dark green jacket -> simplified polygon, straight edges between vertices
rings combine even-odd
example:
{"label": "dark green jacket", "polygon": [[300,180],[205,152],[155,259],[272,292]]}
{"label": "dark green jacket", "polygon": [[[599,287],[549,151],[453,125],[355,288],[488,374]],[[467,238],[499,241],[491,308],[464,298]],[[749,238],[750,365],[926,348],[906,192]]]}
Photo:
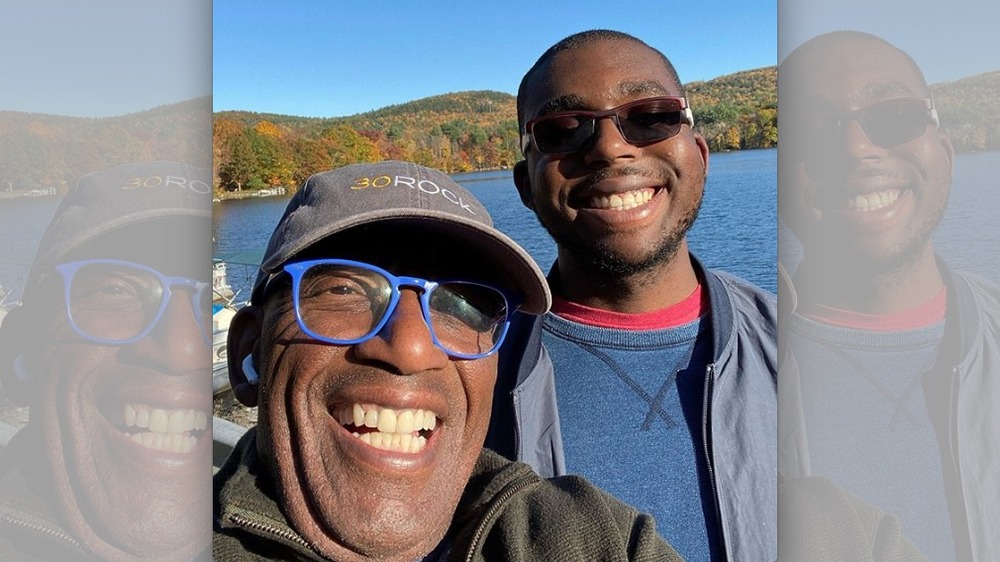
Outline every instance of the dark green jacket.
{"label": "dark green jacket", "polygon": [[40,438],[29,426],[21,429],[13,437],[0,457],[0,560],[20,561],[53,560],[94,560],[85,553],[79,543],[60,525],[52,507],[55,501],[51,496],[51,486],[46,461],[39,448]]}
{"label": "dark green jacket", "polygon": [[[57,502],[52,489],[52,478],[43,448],[44,442],[29,424],[17,432],[0,455],[0,562],[66,561],[83,562],[100,560],[82,546],[62,525],[56,511]],[[210,560],[207,550],[195,560],[202,562]]]}
{"label": "dark green jacket", "polygon": [[[544,481],[525,464],[512,462],[485,448],[478,460],[455,515],[448,536],[450,561],[634,561],[677,561],[681,559],[655,531],[652,517],[637,512],[578,477],[563,477]],[[242,439],[215,478],[215,537],[213,547],[214,560],[325,560],[288,523],[275,500],[258,481],[255,430],[251,429]]]}

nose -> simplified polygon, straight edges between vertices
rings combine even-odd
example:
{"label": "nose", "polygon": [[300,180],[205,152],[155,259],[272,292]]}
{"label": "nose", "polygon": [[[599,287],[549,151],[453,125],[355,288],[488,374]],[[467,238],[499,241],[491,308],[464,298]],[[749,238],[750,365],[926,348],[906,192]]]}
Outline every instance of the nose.
{"label": "nose", "polygon": [[[132,355],[138,361],[154,366],[167,374],[178,375],[209,372],[211,364],[210,336],[206,336],[205,331],[198,323],[194,306],[200,306],[192,293],[182,290],[173,290],[171,294],[167,306],[158,322],[146,336],[127,347],[127,353]],[[210,318],[211,310],[197,311],[202,319]]]}
{"label": "nose", "polygon": [[586,151],[586,161],[589,165],[597,167],[607,166],[620,159],[632,159],[637,157],[640,148],[628,142],[622,134],[616,116],[606,116],[597,119],[594,125],[594,135],[589,146]]}
{"label": "nose", "polygon": [[354,353],[360,359],[379,362],[390,367],[399,375],[411,375],[446,367],[450,360],[447,354],[433,343],[430,330],[424,318],[418,293],[412,290],[401,290],[399,300],[387,323],[376,336],[354,346]]}
{"label": "nose", "polygon": [[859,161],[869,159],[875,159],[880,156],[882,149],[872,142],[858,118],[854,116],[841,121],[839,129],[839,140],[841,153],[852,161]]}

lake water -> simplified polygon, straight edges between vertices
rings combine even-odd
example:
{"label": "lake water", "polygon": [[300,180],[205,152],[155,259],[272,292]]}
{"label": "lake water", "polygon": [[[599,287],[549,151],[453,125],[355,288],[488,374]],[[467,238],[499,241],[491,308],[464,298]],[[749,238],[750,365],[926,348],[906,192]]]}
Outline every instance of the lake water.
{"label": "lake water", "polygon": [[[776,149],[711,154],[709,175],[700,216],[689,235],[690,246],[704,263],[740,275],[771,291],[775,289],[776,231]],[[454,179],[480,199],[490,212],[496,226],[526,248],[546,272],[556,258],[556,246],[532,213],[521,204],[510,171],[491,171],[453,175]],[[258,261],[274,225],[287,205],[287,197],[229,201],[215,205],[214,234],[216,242],[215,253],[231,262]],[[230,267],[230,280],[235,287],[243,282],[243,269],[238,264]]]}
{"label": "lake water", "polygon": [[[691,248],[707,264],[739,275],[771,291],[775,288],[776,239],[779,235],[776,214],[777,150],[760,150],[712,154],[702,211],[689,236]],[[939,252],[955,267],[1000,281],[1000,260],[995,249],[1000,241],[1000,224],[994,217],[1000,206],[1000,152],[961,154],[956,157],[954,185],[948,211],[935,237]],[[230,268],[231,283],[238,287],[251,268],[238,265],[242,262],[257,262],[288,197],[228,201],[214,205],[213,232],[215,254],[235,262]],[[521,205],[509,171],[462,173],[453,177],[483,201],[493,215],[496,225],[528,249],[545,271],[555,259],[555,246],[531,213]],[[0,200],[0,285],[14,291],[14,301],[39,239],[59,200],[53,198]],[[781,232],[783,247],[788,233]]]}

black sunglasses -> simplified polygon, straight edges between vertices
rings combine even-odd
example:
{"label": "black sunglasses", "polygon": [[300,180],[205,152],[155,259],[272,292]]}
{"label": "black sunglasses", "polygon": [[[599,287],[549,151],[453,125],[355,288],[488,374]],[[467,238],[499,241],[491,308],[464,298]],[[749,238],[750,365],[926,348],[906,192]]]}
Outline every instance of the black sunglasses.
{"label": "black sunglasses", "polygon": [[605,111],[568,111],[544,115],[527,122],[522,139],[522,152],[526,153],[531,142],[539,152],[547,154],[565,154],[585,149],[590,145],[595,134],[597,120],[606,117],[612,118],[623,138],[631,144],[639,145],[665,140],[679,133],[683,124],[693,125],[693,116],[684,97],[654,97],[635,101]]}
{"label": "black sunglasses", "polygon": [[937,113],[930,98],[899,98],[880,102],[851,111],[824,114],[820,113],[810,117],[804,117],[801,122],[792,124],[806,139],[811,137],[820,141],[828,141],[837,138],[846,122],[853,119],[857,120],[870,142],[879,147],[887,149],[901,145],[924,135],[928,126],[939,127],[939,121]]}

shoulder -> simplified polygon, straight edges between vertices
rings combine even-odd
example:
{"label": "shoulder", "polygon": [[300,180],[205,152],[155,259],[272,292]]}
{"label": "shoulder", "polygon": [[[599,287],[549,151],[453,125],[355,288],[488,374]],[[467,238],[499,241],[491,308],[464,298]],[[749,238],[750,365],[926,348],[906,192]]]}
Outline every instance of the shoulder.
{"label": "shoulder", "polygon": [[[548,479],[535,478],[507,501],[484,541],[480,560],[501,560],[680,560],[679,556],[656,532],[652,517],[638,512],[576,475]],[[502,553],[497,551],[502,544]]]}
{"label": "shoulder", "polygon": [[977,305],[983,308],[994,312],[1000,309],[1000,286],[996,283],[971,273],[965,272],[952,272],[955,278],[964,282],[971,291]]}
{"label": "shoulder", "polygon": [[777,335],[777,296],[746,280],[726,272],[715,270],[705,270],[705,276],[709,287],[712,311],[715,316],[731,316],[735,332],[742,337],[749,335],[771,342],[775,342]]}

